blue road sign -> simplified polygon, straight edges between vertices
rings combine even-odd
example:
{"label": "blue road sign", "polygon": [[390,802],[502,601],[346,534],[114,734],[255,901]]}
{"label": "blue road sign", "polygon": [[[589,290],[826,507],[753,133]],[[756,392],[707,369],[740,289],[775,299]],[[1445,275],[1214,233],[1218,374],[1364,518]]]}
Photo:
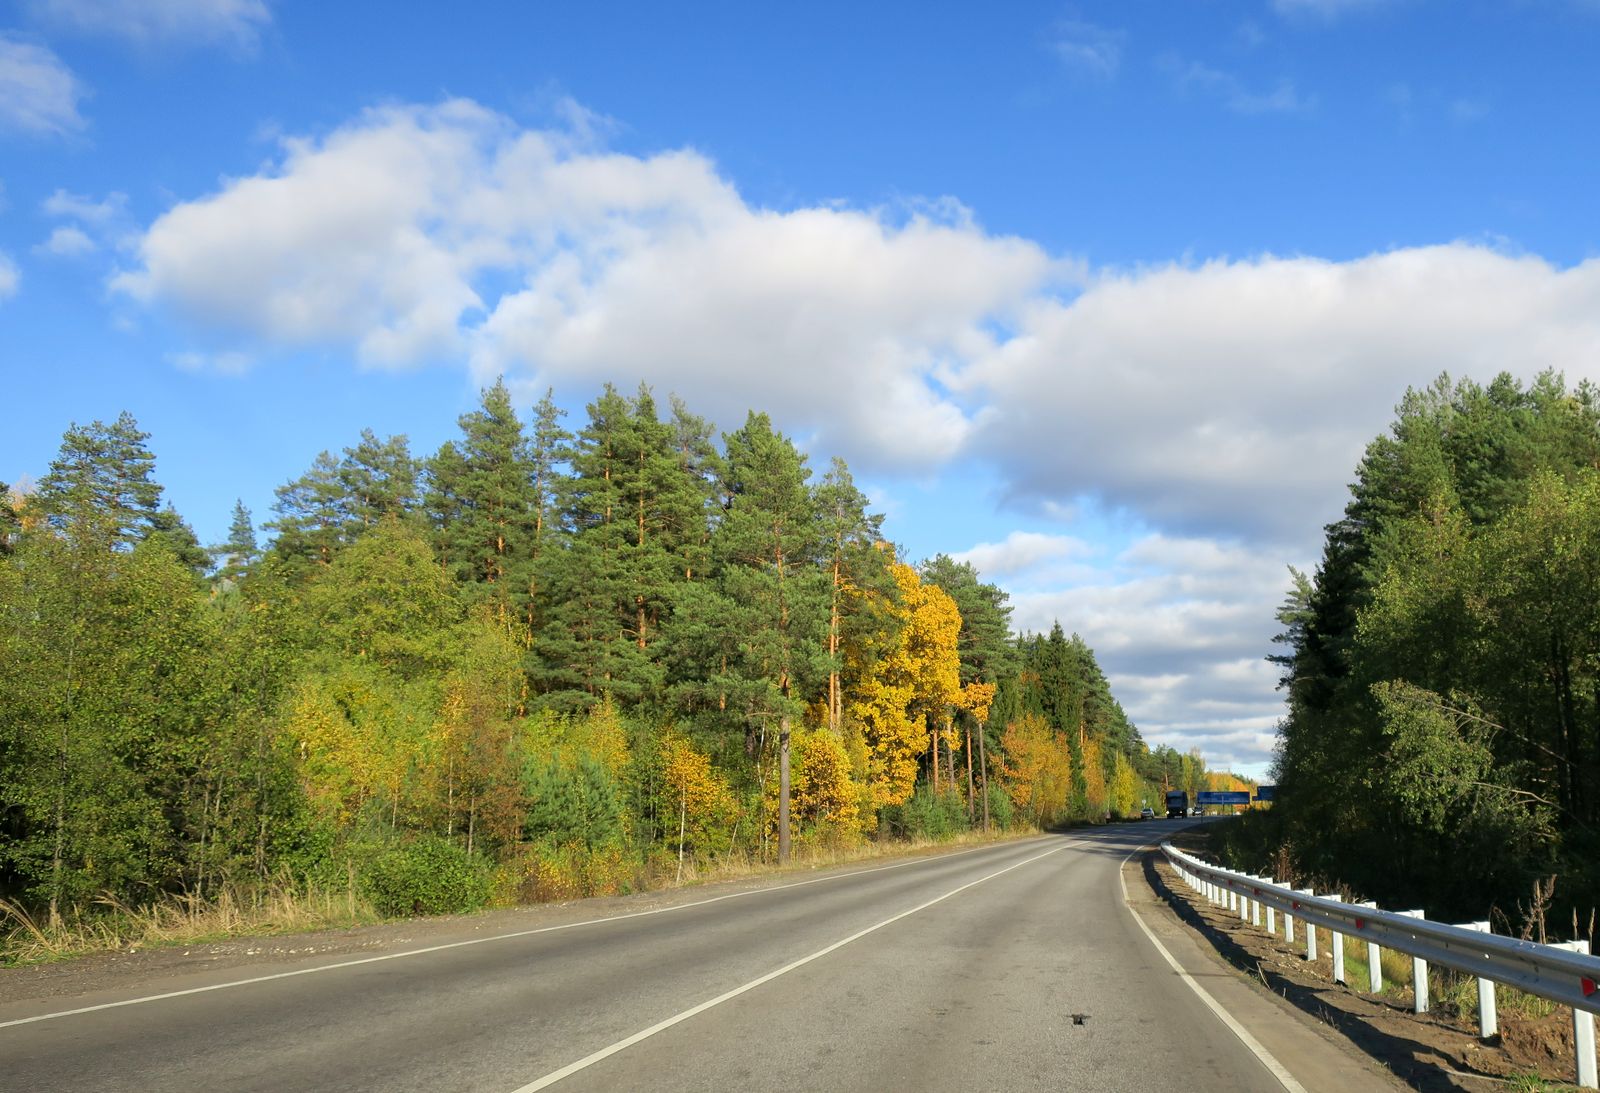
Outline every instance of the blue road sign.
{"label": "blue road sign", "polygon": [[1250,793],[1246,791],[1202,791],[1197,794],[1197,804],[1202,805],[1248,805],[1250,801]]}

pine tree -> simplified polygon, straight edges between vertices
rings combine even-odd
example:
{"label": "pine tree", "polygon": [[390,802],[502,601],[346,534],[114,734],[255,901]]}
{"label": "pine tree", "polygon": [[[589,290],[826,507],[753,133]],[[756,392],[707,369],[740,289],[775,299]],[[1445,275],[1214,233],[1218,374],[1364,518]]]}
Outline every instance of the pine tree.
{"label": "pine tree", "polygon": [[789,847],[790,743],[792,723],[826,669],[827,586],[825,576],[816,563],[820,542],[804,459],[789,439],[774,431],[766,415],[751,413],[742,429],[725,437],[727,456],[725,489],[730,503],[713,539],[726,631],[740,635],[738,647],[723,676],[735,706],[751,728],[763,730],[776,721],[779,770],[778,858],[787,861]]}
{"label": "pine tree", "polygon": [[534,492],[534,468],[522,424],[516,416],[504,380],[482,391],[480,408],[458,418],[463,435],[459,442],[447,442],[428,464],[428,489],[424,504],[433,534],[434,546],[447,571],[468,590],[469,599],[493,599],[519,617],[524,614],[529,585],[527,568],[532,556],[538,513]]}
{"label": "pine tree", "polygon": [[169,503],[152,516],[147,536],[149,540],[161,542],[184,567],[197,577],[201,576],[211,567],[211,556],[200,544],[193,530]]}
{"label": "pine tree", "polygon": [[155,457],[145,445],[150,435],[140,430],[131,414],[124,411],[111,426],[96,420],[86,427],[72,425],[63,437],[61,448],[29,503],[51,526],[69,535],[85,535],[110,545],[126,549],[147,536],[157,522],[162,488],[153,479]]}

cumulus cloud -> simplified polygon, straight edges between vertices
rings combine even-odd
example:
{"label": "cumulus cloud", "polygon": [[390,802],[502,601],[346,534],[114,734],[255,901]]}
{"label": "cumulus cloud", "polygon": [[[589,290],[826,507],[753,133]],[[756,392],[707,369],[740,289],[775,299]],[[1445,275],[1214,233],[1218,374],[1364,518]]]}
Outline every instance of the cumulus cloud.
{"label": "cumulus cloud", "polygon": [[83,129],[84,121],[78,111],[78,102],[84,93],[78,80],[62,61],[48,48],[0,33],[0,127],[33,135],[66,135]]}
{"label": "cumulus cloud", "polygon": [[56,227],[45,241],[34,248],[37,253],[60,257],[78,257],[91,253],[97,249],[96,244],[85,232],[73,225]]}
{"label": "cumulus cloud", "polygon": [[120,216],[126,209],[126,194],[112,191],[106,198],[98,201],[88,196],[75,194],[59,188],[41,203],[41,209],[45,214],[53,217],[74,219],[95,226],[103,226]]}
{"label": "cumulus cloud", "polygon": [[63,29],[115,36],[143,45],[161,42],[183,41],[223,43],[248,48],[255,44],[262,29],[271,23],[271,13],[264,0],[34,0],[28,5],[39,20]]}
{"label": "cumulus cloud", "polygon": [[970,563],[982,573],[994,576],[1006,576],[1030,569],[1042,563],[1082,555],[1089,552],[1089,545],[1080,539],[1068,536],[1017,530],[1012,532],[1001,543],[982,543],[953,555],[955,560]]}
{"label": "cumulus cloud", "polygon": [[14,263],[5,252],[0,251],[0,302],[16,294],[20,281],[20,275]]}
{"label": "cumulus cloud", "polygon": [[933,465],[960,449],[971,427],[964,409],[938,391],[941,374],[993,346],[991,327],[1061,272],[1032,242],[986,235],[960,207],[873,211],[828,207],[782,212],[750,207],[704,157],[684,150],[638,158],[578,147],[563,134],[525,130],[470,102],[434,106],[379,108],[319,140],[289,139],[275,168],[174,208],[153,224],[139,243],[140,266],[115,279],[116,289],[205,325],[284,345],[351,344],[364,363],[389,366],[450,357],[466,358],[482,379],[501,372],[546,382],[644,379],[681,392],[719,421],[735,423],[749,406],[778,407],[830,449],[894,464]]}
{"label": "cumulus cloud", "polygon": [[1259,773],[1270,760],[1274,728],[1283,711],[1275,667],[1265,661],[1278,627],[1273,618],[1290,581],[1283,551],[1220,539],[1152,534],[1140,537],[1115,557],[1054,588],[1026,568],[997,579],[1011,594],[1015,626],[1027,632],[1044,632],[1057,621],[1090,643],[1117,696],[1148,743],[1187,750],[1198,745],[1211,763]]}
{"label": "cumulus cloud", "polygon": [[1270,257],[1105,273],[1072,301],[1038,300],[1012,338],[961,376],[989,404],[973,446],[995,461],[1017,499],[1058,500],[1090,493],[1139,513],[1157,526],[1183,531],[1267,539],[1306,547],[1341,510],[1345,485],[1367,441],[1386,424],[1405,387],[1424,385],[1441,372],[1487,379],[1506,368],[1526,377],[1550,367],[1575,379],[1595,375],[1600,355],[1600,258],[1563,270],[1534,257],[1507,255],[1481,246],[1455,244],[1387,252],[1348,262]]}

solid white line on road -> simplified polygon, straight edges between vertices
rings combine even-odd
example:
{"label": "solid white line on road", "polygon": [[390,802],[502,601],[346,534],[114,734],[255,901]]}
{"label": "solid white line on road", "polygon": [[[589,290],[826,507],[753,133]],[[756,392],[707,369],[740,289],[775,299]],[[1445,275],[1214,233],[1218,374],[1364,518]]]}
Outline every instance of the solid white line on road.
{"label": "solid white line on road", "polygon": [[809,955],[802,957],[722,994],[693,1006],[516,1089],[512,1093],[535,1093],[682,1022],[812,962],[883,928],[944,901],[977,885],[1078,844],[1074,842],[1064,844],[986,875],[859,931]]}
{"label": "solid white line on road", "polygon": [[[1179,976],[1199,997],[1202,1001],[1236,1036],[1274,1076],[1288,1093],[1308,1093],[1305,1089],[1273,1055],[1262,1045],[1182,967],[1128,902],[1128,892],[1122,866],[1118,872],[1124,906],[1145,935]],[[1133,851],[1122,860],[1123,867],[1132,857],[1150,848],[1148,844]]]}
{"label": "solid white line on road", "polygon": [[[921,864],[926,864],[998,847],[990,844],[960,851],[784,884],[732,893],[671,906],[445,943],[406,951],[356,959],[117,1001],[0,1022],[0,1029],[66,1017],[301,976],[488,943],[684,910],[729,900],[812,885]],[[998,846],[1017,845],[1004,842]]]}

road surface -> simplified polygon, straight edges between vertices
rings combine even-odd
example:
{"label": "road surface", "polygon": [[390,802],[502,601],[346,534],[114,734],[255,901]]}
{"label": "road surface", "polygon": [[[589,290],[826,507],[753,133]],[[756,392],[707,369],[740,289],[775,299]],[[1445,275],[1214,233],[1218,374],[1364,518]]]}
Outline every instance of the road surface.
{"label": "road surface", "polygon": [[1119,868],[1132,852],[1181,823],[1156,822],[1045,836],[954,853],[785,878],[762,888],[707,888],[666,909],[361,957],[322,957],[204,973],[151,988],[66,999],[0,1002],[0,1088],[7,1090],[484,1090],[827,1090],[1282,1090],[1286,1084],[1192,991],[1124,901]]}

